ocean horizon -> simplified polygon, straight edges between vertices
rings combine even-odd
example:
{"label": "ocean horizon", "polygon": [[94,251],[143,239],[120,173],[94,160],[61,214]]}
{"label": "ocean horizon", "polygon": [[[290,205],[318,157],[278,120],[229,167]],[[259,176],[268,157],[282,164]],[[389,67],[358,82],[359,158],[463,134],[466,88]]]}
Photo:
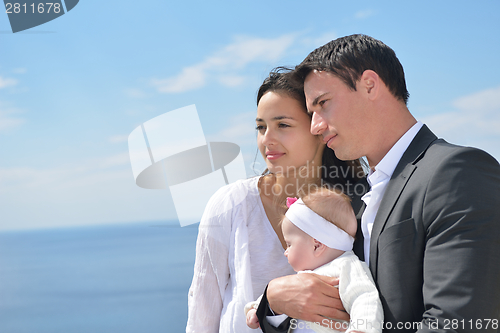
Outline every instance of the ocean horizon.
{"label": "ocean horizon", "polygon": [[157,333],[171,333],[184,332],[187,319],[187,296],[193,273],[198,224],[182,227],[175,220],[167,223],[152,222],[134,223],[0,232],[0,333],[7,333],[119,333],[134,333],[138,332]]}

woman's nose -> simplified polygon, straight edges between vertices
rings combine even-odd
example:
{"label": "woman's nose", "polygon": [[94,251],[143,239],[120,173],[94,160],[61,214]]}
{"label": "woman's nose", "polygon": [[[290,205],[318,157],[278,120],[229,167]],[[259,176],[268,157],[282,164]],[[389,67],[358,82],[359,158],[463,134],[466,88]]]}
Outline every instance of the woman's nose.
{"label": "woman's nose", "polygon": [[262,143],[266,146],[268,146],[272,145],[276,143],[276,139],[274,131],[268,128],[263,135]]}

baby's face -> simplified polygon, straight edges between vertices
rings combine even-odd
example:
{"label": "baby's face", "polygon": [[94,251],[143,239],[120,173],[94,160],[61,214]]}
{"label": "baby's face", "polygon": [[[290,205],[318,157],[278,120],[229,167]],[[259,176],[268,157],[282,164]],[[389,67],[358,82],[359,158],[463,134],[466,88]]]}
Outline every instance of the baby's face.
{"label": "baby's face", "polygon": [[315,269],[315,259],[313,254],[315,246],[314,239],[293,224],[285,217],[282,223],[282,231],[287,247],[287,248],[284,254],[287,258],[289,263],[296,272],[304,270],[311,270]]}

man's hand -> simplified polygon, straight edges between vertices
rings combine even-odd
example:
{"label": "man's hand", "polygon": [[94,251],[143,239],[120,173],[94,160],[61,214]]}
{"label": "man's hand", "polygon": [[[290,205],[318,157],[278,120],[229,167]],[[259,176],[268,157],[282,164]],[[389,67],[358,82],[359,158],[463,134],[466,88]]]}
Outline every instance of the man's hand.
{"label": "man's hand", "polygon": [[311,273],[303,273],[274,279],[270,282],[267,289],[267,298],[271,309],[277,314],[284,313],[290,317],[313,322],[320,322],[326,318],[349,321],[351,317],[345,311],[338,292],[338,278],[322,276]]}

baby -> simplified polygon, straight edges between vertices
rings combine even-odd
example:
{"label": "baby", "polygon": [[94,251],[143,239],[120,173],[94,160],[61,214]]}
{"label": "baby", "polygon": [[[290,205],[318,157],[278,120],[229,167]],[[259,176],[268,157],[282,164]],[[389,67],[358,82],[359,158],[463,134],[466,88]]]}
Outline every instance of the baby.
{"label": "baby", "polygon": [[[357,228],[357,221],[348,197],[343,194],[324,188],[319,189],[300,198],[287,198],[287,204],[289,208],[284,217],[281,225],[283,234],[287,247],[284,253],[293,269],[299,273],[315,273],[321,275],[333,277],[339,277],[339,292],[344,308],[350,315],[351,323],[330,320],[326,318],[320,323],[315,323],[292,319],[289,332],[337,332],[341,328],[347,332],[382,332],[383,310],[372,276],[366,264],[360,261],[356,255],[352,252],[352,248]],[[256,314],[256,310],[260,301],[260,297],[257,301],[248,303],[245,307],[247,318],[247,325],[251,328],[258,328],[259,324]],[[286,315],[282,315],[282,321],[286,319]]]}

